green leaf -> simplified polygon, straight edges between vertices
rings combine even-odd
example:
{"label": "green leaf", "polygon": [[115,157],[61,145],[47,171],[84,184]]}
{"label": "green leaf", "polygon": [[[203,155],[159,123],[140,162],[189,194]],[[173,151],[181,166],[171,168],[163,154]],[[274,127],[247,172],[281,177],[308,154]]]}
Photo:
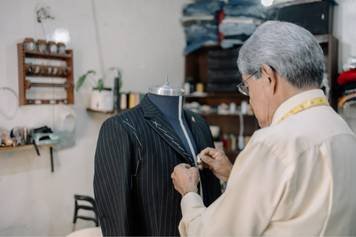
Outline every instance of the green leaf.
{"label": "green leaf", "polygon": [[84,83],[86,79],[86,74],[85,74],[81,76],[80,76],[76,84],[76,91],[80,91],[79,90],[82,86]]}
{"label": "green leaf", "polygon": [[97,88],[99,91],[100,93],[104,88],[104,83],[103,79],[99,79],[97,82]]}
{"label": "green leaf", "polygon": [[94,75],[97,73],[93,70],[88,70],[86,73],[80,76],[76,84],[76,91],[80,91],[78,90],[82,87],[88,76],[88,75],[92,74]]}

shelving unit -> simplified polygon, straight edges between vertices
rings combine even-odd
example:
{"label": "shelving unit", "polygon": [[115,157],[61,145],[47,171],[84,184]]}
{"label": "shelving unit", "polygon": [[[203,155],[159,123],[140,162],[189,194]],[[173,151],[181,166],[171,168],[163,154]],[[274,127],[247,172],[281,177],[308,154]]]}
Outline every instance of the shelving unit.
{"label": "shelving unit", "polygon": [[[34,51],[26,51],[22,42],[17,45],[18,51],[18,60],[19,82],[19,105],[48,104],[74,104],[74,94],[73,71],[73,54],[72,50],[66,50],[65,54],[58,54],[42,53]],[[66,97],[61,99],[41,99],[32,99],[27,97],[27,91],[32,88],[48,88],[49,93],[52,88],[63,88],[66,93]],[[27,59],[42,59],[50,62],[55,60],[63,62],[65,66],[42,65],[30,63],[26,63]],[[64,79],[64,81],[59,83],[49,82],[43,79],[45,78]],[[29,82],[28,77],[39,79],[37,81],[43,80],[43,82]]]}
{"label": "shelving unit", "polygon": [[236,91],[236,93],[228,93],[230,92],[224,93],[219,92],[221,93],[215,92],[209,93],[208,92],[206,96],[193,96],[189,95],[185,96],[187,102],[196,101],[202,104],[214,105],[218,105],[222,103],[229,103],[234,102],[238,104],[242,101],[244,100],[248,101],[248,97],[241,94]]}
{"label": "shelving unit", "polygon": [[[240,119],[238,114],[228,114],[206,113],[199,114],[204,118],[209,125],[215,125],[220,127],[220,132],[223,134],[233,134],[238,135],[240,131]],[[240,104],[243,100],[247,100],[247,97],[240,95],[237,92],[233,94],[229,93],[212,93],[207,96],[203,97],[187,96],[184,98],[186,103],[194,102],[198,102],[202,105],[216,106],[222,103],[228,104],[234,102],[232,103]],[[257,121],[253,115],[243,115],[244,123],[244,136],[251,136],[254,131],[258,129]],[[238,150],[229,150],[225,149],[226,154],[233,163],[240,151]]]}
{"label": "shelving unit", "polygon": [[[222,132],[225,133],[231,133],[238,134],[240,129],[239,120],[239,116],[237,115],[223,115],[215,114],[211,115],[202,114],[202,117],[210,124],[219,125]],[[250,136],[252,135],[254,131],[258,129],[257,121],[253,115],[244,115],[244,136]]]}
{"label": "shelving unit", "polygon": [[[206,89],[208,82],[208,55],[210,51],[219,50],[223,50],[220,46],[214,45],[210,45],[202,48],[190,54],[185,56],[185,73],[186,83],[189,79],[193,84],[202,83]],[[248,97],[241,94],[234,88],[235,92],[224,92],[208,91],[205,95],[201,96],[188,95],[184,98],[186,103],[197,102],[201,105],[217,106],[224,103],[226,104],[235,103],[236,105],[240,105],[242,101],[248,102]],[[202,113],[201,115],[209,125],[220,126],[220,134],[233,134],[238,137],[240,130],[240,119],[238,114],[222,114],[212,113],[206,114]],[[244,123],[244,136],[251,136],[258,127],[257,121],[253,115],[243,115]],[[236,150],[225,149],[226,154],[233,163],[240,151]],[[236,78],[236,82],[238,82],[238,78]]]}

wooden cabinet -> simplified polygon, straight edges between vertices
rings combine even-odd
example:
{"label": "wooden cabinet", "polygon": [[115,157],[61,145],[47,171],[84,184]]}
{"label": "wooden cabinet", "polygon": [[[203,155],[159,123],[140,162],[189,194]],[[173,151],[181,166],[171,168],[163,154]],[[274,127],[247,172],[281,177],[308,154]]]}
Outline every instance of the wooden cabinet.
{"label": "wooden cabinet", "polygon": [[[24,43],[17,44],[18,54],[19,89],[19,105],[44,104],[74,104],[73,62],[73,54],[72,50],[66,50],[64,54],[42,53],[35,51],[26,51],[24,47]],[[50,95],[48,96],[42,96],[44,95]]]}

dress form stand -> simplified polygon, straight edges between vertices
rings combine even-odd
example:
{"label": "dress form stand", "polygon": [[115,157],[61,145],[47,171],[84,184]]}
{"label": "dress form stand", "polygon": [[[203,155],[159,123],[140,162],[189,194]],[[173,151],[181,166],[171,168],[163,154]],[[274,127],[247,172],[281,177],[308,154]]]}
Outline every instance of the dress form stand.
{"label": "dress form stand", "polygon": [[[168,121],[172,126],[181,140],[187,152],[191,153],[194,160],[195,165],[197,165],[197,161],[196,150],[194,140],[188,127],[185,121],[183,113],[183,100],[184,90],[177,88],[172,88],[167,81],[164,85],[156,87],[151,87],[149,90],[148,97],[151,101],[161,111]],[[200,190],[202,191],[201,186],[200,184]]]}

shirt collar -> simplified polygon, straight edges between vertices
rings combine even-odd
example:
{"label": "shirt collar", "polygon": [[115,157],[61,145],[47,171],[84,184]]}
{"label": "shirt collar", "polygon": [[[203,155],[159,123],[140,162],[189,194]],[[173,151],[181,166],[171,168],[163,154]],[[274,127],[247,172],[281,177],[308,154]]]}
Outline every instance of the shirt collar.
{"label": "shirt collar", "polygon": [[320,89],[313,89],[311,90],[305,91],[297,94],[289,98],[280,105],[275,112],[273,116],[272,123],[271,125],[275,124],[287,113],[292,109],[300,104],[305,102],[306,101],[319,97],[324,97],[325,99],[325,95],[324,92]]}

